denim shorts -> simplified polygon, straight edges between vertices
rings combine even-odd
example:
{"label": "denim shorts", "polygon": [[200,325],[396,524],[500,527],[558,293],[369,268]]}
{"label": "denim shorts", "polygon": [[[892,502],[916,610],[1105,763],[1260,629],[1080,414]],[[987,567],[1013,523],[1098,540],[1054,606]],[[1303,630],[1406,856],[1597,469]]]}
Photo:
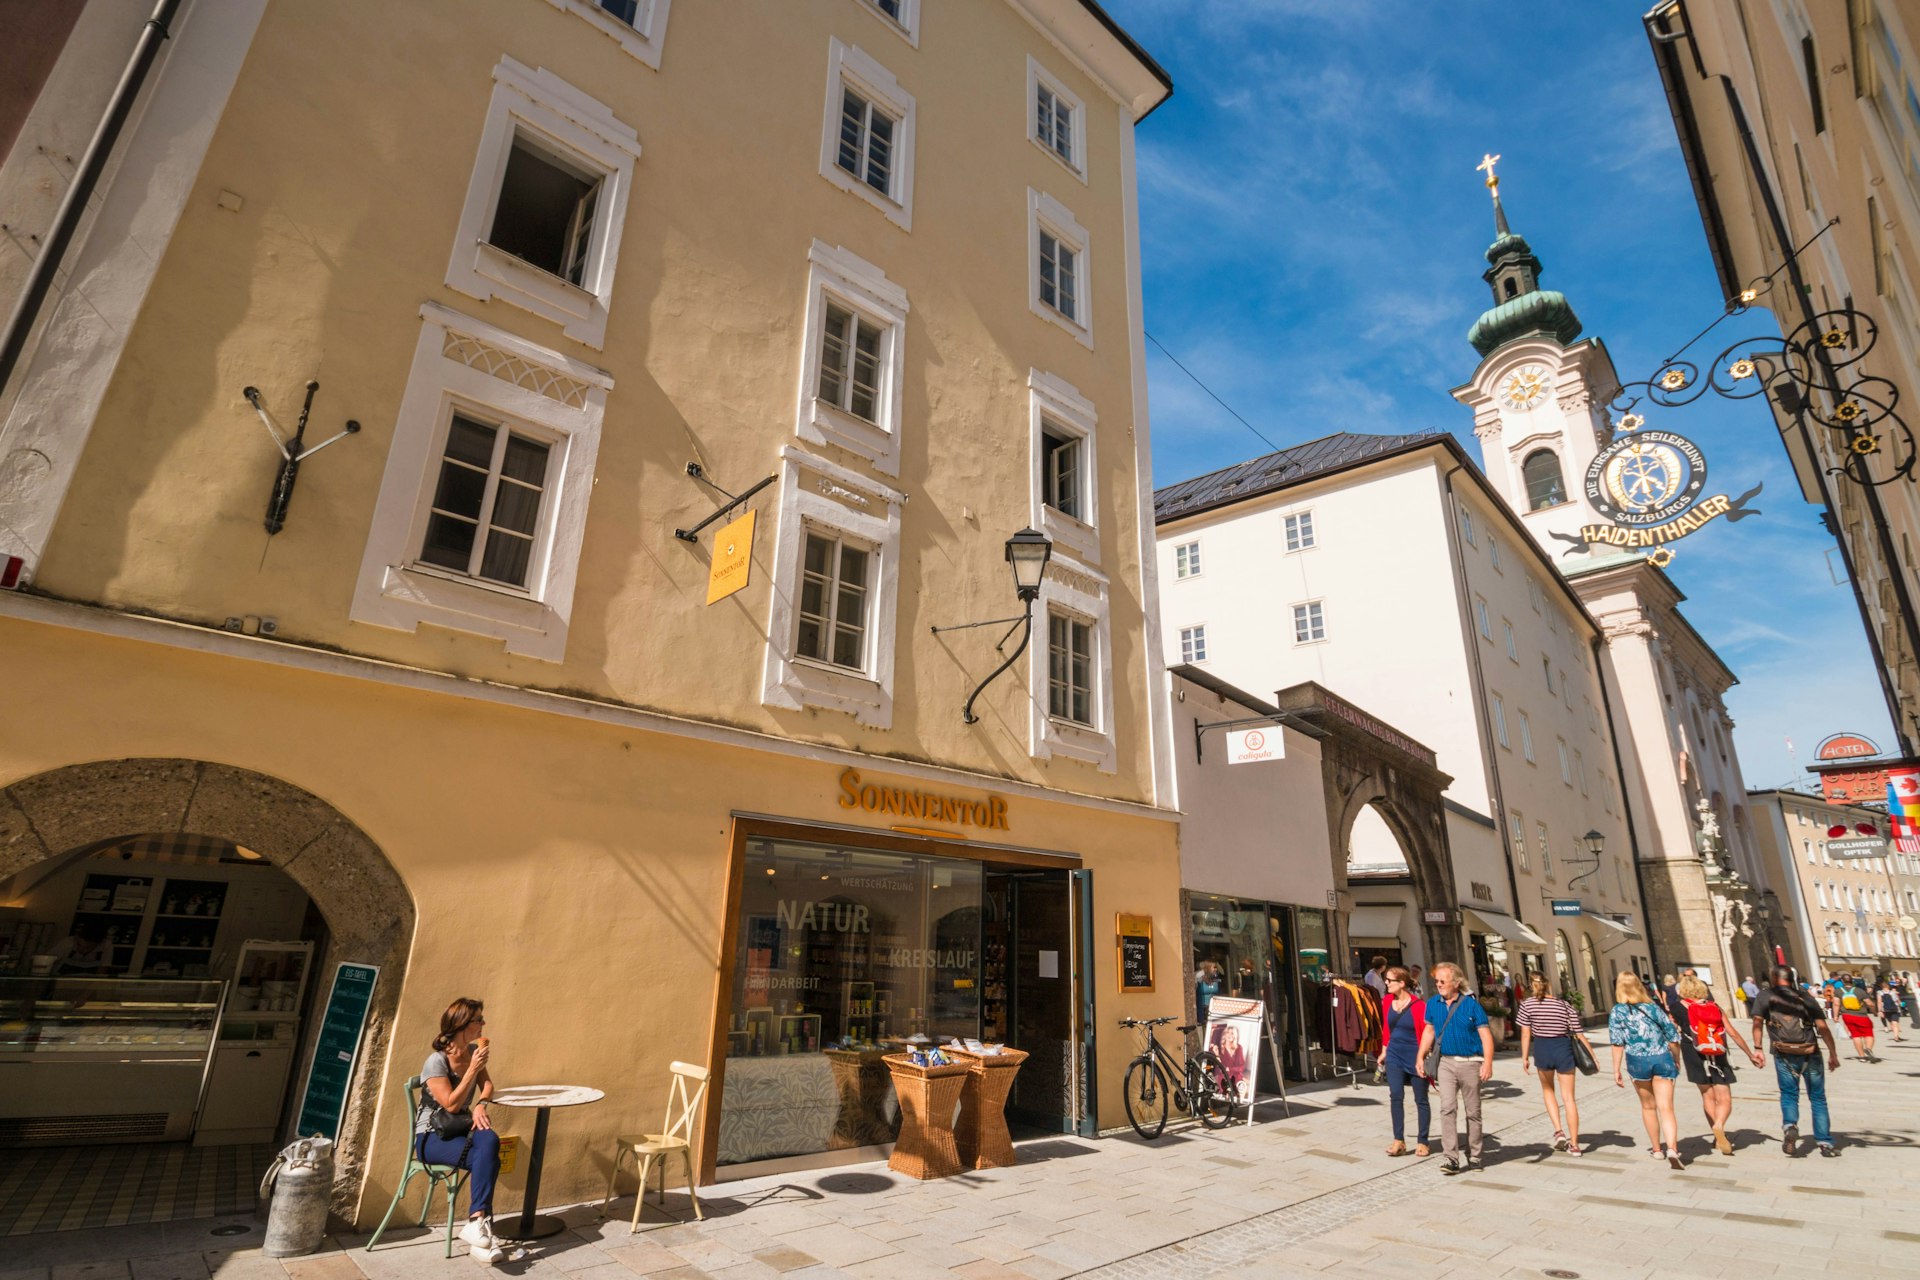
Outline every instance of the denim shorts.
{"label": "denim shorts", "polygon": [[1656,1078],[1677,1079],[1678,1072],[1670,1052],[1663,1052],[1656,1054],[1639,1054],[1629,1051],[1626,1056],[1627,1073],[1634,1081],[1644,1081]]}

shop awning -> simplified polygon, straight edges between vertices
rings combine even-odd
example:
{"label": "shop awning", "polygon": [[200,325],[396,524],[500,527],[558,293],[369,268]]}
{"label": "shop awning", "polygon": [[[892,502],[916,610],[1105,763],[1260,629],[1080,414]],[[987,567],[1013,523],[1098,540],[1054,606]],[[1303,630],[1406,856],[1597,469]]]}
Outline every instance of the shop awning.
{"label": "shop awning", "polygon": [[1464,910],[1469,921],[1477,922],[1483,926],[1480,931],[1495,933],[1510,942],[1533,948],[1545,949],[1545,940],[1513,916],[1486,908],[1473,907]]}
{"label": "shop awning", "polygon": [[1401,922],[1405,909],[1403,904],[1385,905],[1363,905],[1354,907],[1350,913],[1348,933],[1350,939],[1387,940],[1398,940]]}
{"label": "shop awning", "polygon": [[1584,918],[1600,925],[1621,932],[1629,938],[1637,939],[1642,936],[1638,931],[1628,924],[1603,915],[1588,913]]}

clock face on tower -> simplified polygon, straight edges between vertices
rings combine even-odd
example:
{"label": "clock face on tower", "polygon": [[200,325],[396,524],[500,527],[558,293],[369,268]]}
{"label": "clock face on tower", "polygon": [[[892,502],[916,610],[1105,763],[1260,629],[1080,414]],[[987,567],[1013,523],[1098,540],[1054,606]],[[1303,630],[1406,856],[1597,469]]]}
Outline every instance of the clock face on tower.
{"label": "clock face on tower", "polygon": [[1514,371],[1501,383],[1500,394],[1501,403],[1509,409],[1521,411],[1530,410],[1542,401],[1548,389],[1548,372],[1542,365],[1528,364]]}

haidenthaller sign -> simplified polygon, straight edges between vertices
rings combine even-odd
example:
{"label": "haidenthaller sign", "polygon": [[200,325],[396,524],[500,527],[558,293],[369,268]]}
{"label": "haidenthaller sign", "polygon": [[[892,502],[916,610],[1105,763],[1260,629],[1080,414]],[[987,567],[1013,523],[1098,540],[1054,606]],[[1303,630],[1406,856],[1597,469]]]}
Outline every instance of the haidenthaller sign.
{"label": "haidenthaller sign", "polygon": [[1597,545],[1631,549],[1654,548],[1646,559],[1662,568],[1673,558],[1667,545],[1724,516],[1730,523],[1761,512],[1746,506],[1764,487],[1758,484],[1735,500],[1724,494],[1706,496],[1707,463],[1702,452],[1691,440],[1667,430],[1641,430],[1639,415],[1629,414],[1621,421],[1622,433],[1596,455],[1584,477],[1584,492],[1589,506],[1607,522],[1584,525],[1578,536],[1556,533],[1551,536],[1573,544],[1565,554],[1586,553]]}

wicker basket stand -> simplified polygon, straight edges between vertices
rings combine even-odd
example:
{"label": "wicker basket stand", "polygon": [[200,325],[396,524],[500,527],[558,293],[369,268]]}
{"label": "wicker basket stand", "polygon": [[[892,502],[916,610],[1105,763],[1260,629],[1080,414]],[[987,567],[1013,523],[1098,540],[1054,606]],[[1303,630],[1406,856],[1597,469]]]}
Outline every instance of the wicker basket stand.
{"label": "wicker basket stand", "polygon": [[975,1054],[947,1049],[949,1055],[968,1064],[969,1074],[962,1094],[956,1136],[960,1160],[967,1169],[982,1169],[1013,1166],[1017,1161],[1005,1115],[1005,1107],[1019,1068],[1029,1055],[1023,1051],[1004,1048],[999,1054]]}
{"label": "wicker basket stand", "polygon": [[906,1054],[885,1056],[900,1108],[900,1131],[889,1161],[889,1169],[922,1180],[951,1176],[963,1170],[953,1128],[953,1118],[963,1090],[972,1073],[968,1062],[959,1061],[940,1067],[916,1067]]}

